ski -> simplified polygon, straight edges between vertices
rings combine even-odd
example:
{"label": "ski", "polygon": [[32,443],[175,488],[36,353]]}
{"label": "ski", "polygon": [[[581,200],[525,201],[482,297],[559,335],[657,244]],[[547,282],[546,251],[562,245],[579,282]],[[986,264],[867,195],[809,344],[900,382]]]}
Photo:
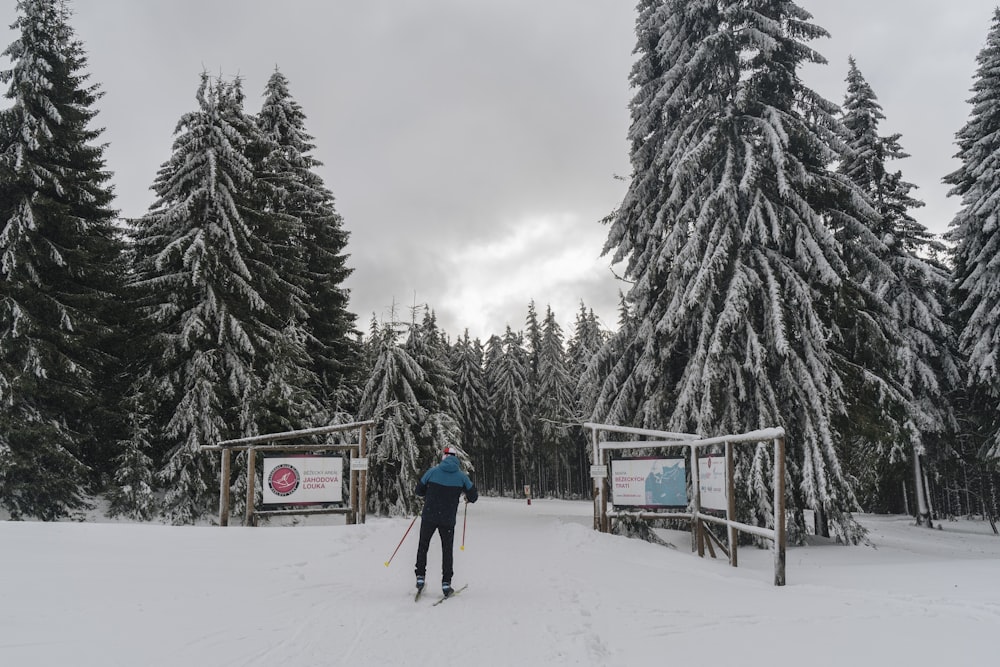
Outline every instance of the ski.
{"label": "ski", "polygon": [[450,596],[440,598],[440,599],[434,602],[432,606],[436,606],[439,605],[445,601],[458,595],[468,587],[468,584],[466,584],[461,587],[457,589],[454,589]]}
{"label": "ski", "polygon": [[417,591],[414,598],[414,602],[416,602],[420,599],[423,589],[421,588],[417,590]]}

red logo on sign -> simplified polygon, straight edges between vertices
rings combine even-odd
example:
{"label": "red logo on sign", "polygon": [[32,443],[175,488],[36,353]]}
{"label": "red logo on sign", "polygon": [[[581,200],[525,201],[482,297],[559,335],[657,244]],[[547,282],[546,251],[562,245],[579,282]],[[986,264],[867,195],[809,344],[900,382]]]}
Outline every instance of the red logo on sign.
{"label": "red logo on sign", "polygon": [[287,464],[283,464],[274,468],[271,472],[268,479],[268,484],[275,495],[282,496],[287,496],[294,492],[298,487],[300,482],[300,474],[294,466]]}

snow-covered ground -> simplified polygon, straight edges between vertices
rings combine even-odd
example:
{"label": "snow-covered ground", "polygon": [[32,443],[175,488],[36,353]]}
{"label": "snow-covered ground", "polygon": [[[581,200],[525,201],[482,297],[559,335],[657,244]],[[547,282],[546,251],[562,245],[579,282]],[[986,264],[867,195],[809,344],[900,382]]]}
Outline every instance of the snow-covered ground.
{"label": "snow-covered ground", "polygon": [[[863,665],[994,666],[1000,661],[1000,541],[982,521],[943,522],[943,530],[917,529],[907,517],[864,516],[876,548],[817,543],[787,550],[787,587],[772,586],[773,561],[770,551],[741,548],[739,568],[691,554],[685,533],[673,533],[674,549],[591,531],[591,503],[547,500],[523,501],[485,498],[469,507],[465,549],[461,551],[461,513],[455,551],[455,585],[470,584],[466,592],[436,607],[437,585],[416,604],[412,598],[416,526],[389,567],[384,566],[411,521],[369,517],[366,525],[344,526],[342,517],[309,518],[312,525],[220,528],[110,523],[0,522],[0,665],[37,666],[409,665],[518,666],[565,665],[792,665],[858,667]],[[433,543],[428,573],[435,576],[440,567],[440,547]]]}

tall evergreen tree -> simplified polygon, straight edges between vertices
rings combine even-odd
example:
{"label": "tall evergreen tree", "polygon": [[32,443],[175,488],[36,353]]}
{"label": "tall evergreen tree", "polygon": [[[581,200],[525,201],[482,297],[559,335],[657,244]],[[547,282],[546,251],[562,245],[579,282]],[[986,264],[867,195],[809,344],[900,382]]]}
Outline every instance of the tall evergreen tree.
{"label": "tall evergreen tree", "polygon": [[538,374],[535,412],[540,436],[538,451],[542,453],[541,460],[543,467],[539,475],[543,484],[540,493],[546,493],[552,488],[560,494],[565,492],[570,484],[567,478],[571,463],[571,450],[570,424],[576,413],[576,380],[571,373],[563,341],[562,331],[551,308],[547,307],[541,327],[541,335],[538,359]]}
{"label": "tall evergreen tree", "polygon": [[567,344],[567,354],[571,372],[576,377],[581,376],[591,360],[602,347],[605,337],[599,322],[592,308],[588,309],[582,300],[574,322],[574,330]]}
{"label": "tall evergreen tree", "polygon": [[161,434],[158,453],[165,458],[157,477],[166,490],[165,505],[169,518],[176,523],[190,522],[209,507],[215,496],[216,473],[212,458],[200,450],[201,445],[256,433],[256,416],[263,385],[256,369],[256,351],[274,339],[261,317],[269,314],[258,275],[268,273],[247,215],[254,168],[247,156],[247,121],[236,112],[241,98],[237,83],[211,82],[204,73],[197,93],[198,109],[181,117],[171,157],[162,167],[153,186],[158,198],[149,213],[135,223],[135,287],[141,311],[157,331],[147,368],[138,381],[149,389],[142,398],[144,413],[154,415],[154,432]]}
{"label": "tall evergreen tree", "polygon": [[[883,368],[889,366],[901,399],[893,424],[887,423],[890,412],[883,409],[871,420],[861,420],[859,412],[879,408],[880,398],[860,391],[855,397],[849,427],[861,440],[851,453],[858,459],[853,469],[869,490],[888,487],[895,497],[904,470],[917,469],[916,488],[922,487],[919,457],[926,454],[945,433],[956,429],[949,393],[957,387],[959,373],[953,333],[947,319],[946,304],[950,278],[947,268],[934,258],[944,253],[944,246],[908,213],[924,204],[909,195],[915,186],[903,180],[900,171],[890,172],[887,162],[908,157],[901,147],[898,134],[881,136],[878,131],[884,115],[874,92],[851,57],[849,61],[848,88],[843,109],[843,122],[848,131],[847,151],[839,169],[870,198],[877,214],[874,232],[880,236],[891,279],[873,284],[889,307],[886,315],[892,319],[901,337],[882,357]],[[908,458],[912,463],[907,466],[898,464]]]}
{"label": "tall evergreen tree", "polygon": [[357,387],[362,360],[355,325],[356,316],[348,311],[349,291],[343,284],[352,271],[347,265],[345,250],[349,236],[334,205],[334,198],[316,171],[323,164],[312,155],[315,146],[305,127],[306,115],[290,93],[287,78],[276,69],[267,83],[263,107],[257,118],[257,123],[268,142],[269,150],[264,161],[265,174],[261,186],[267,196],[267,209],[289,221],[291,232],[286,234],[290,267],[287,277],[296,287],[295,294],[308,317],[304,322],[313,369],[321,384],[321,401],[336,411],[354,411],[358,402]]}
{"label": "tall evergreen tree", "polygon": [[[460,419],[461,412],[455,390],[455,382],[450,361],[450,347],[445,334],[438,328],[435,313],[425,306],[422,322],[412,325],[406,343],[408,352],[424,371],[430,391],[419,398],[426,412],[426,420],[421,426],[419,467],[424,468],[437,463],[441,452],[447,446],[460,448],[462,437]],[[463,453],[462,459],[469,461],[467,454]]]}
{"label": "tall evergreen tree", "polygon": [[951,223],[947,237],[954,245],[954,299],[957,306],[957,328],[959,332],[959,349],[968,362],[967,384],[970,421],[981,435],[981,454],[988,459],[1000,459],[1000,222],[1000,202],[1000,171],[996,167],[996,156],[1000,150],[1000,8],[994,14],[985,45],[977,57],[978,67],[973,81],[970,118],[956,136],[961,166],[944,180],[952,186],[950,193],[962,197],[962,207]]}
{"label": "tall evergreen tree", "polygon": [[[580,308],[575,319],[573,332],[567,344],[567,359],[574,382],[575,409],[574,420],[581,423],[592,414],[600,379],[608,374],[597,369],[596,360],[609,335],[602,329],[596,314],[581,301]],[[592,483],[589,473],[591,450],[590,432],[579,426],[571,430],[572,443],[571,447],[576,454],[573,464],[574,472],[573,480],[578,485],[576,489],[571,489],[572,493],[588,491]],[[595,366],[592,375],[589,370],[593,362]]]}
{"label": "tall evergreen tree", "polygon": [[244,113],[241,89],[238,81],[231,99],[230,120],[244,137],[244,152],[252,166],[252,175],[244,187],[239,210],[250,231],[254,285],[266,306],[257,314],[267,345],[258,345],[255,354],[255,371],[262,380],[261,392],[256,398],[253,430],[261,432],[284,431],[327,423],[323,413],[319,383],[307,350],[309,335],[306,329],[308,291],[305,285],[304,225],[292,207],[288,192],[295,189],[296,182],[284,157],[286,152],[281,143],[286,134]]}
{"label": "tall evergreen tree", "polygon": [[513,460],[509,453],[509,449],[504,442],[500,426],[500,414],[502,406],[495,404],[492,399],[496,396],[496,384],[499,378],[501,365],[503,358],[503,341],[498,335],[492,334],[487,340],[483,353],[483,372],[487,398],[487,402],[490,407],[489,418],[493,427],[490,438],[486,442],[483,459],[489,463],[480,467],[481,472],[485,474],[480,478],[479,488],[503,494],[507,482],[512,483],[512,475],[507,473],[507,466]]}
{"label": "tall evergreen tree", "polygon": [[[524,421],[527,426],[527,442],[524,447],[525,454],[536,454],[541,451],[542,433],[542,424],[540,420],[539,363],[542,344],[542,328],[534,300],[530,300],[525,323],[525,330],[522,336],[527,366],[526,383],[523,389],[525,400],[524,411]],[[534,484],[538,490],[544,462],[540,456],[530,456],[530,462],[527,457],[524,462],[532,464],[531,468],[525,470],[524,484]]]}
{"label": "tall evergreen tree", "polygon": [[[719,434],[777,425],[787,428],[793,539],[804,532],[803,510],[811,508],[829,516],[839,537],[854,541],[862,531],[850,514],[857,501],[842,468],[833,421],[843,408],[842,386],[827,342],[833,329],[830,314],[818,304],[834,301],[849,272],[826,219],[835,201],[840,220],[857,214],[842,204],[863,199],[849,182],[826,168],[838,156],[840,124],[833,115],[837,108],[801,83],[796,70],[805,62],[825,62],[804,41],[825,35],[806,11],[790,0],[645,0],[639,4],[637,58],[630,77],[637,92],[631,104],[632,179],[624,201],[614,217],[606,247],[616,261],[627,260],[625,276],[635,282],[627,295],[635,324],[609,346],[618,347],[617,358],[597,397],[595,419],[675,431]],[[755,513],[765,520],[770,513],[769,490],[755,484],[748,490]],[[751,466],[758,471],[770,465],[765,448],[758,448]]]}
{"label": "tall evergreen tree", "polygon": [[[112,192],[99,138],[101,130],[92,128],[100,87],[87,83],[85,46],[73,36],[68,6],[62,0],[22,0],[17,3],[16,38],[2,53],[11,60],[11,68],[0,72],[11,106],[0,111],[0,503],[15,517],[31,516],[53,520],[82,505],[86,486],[110,454],[96,442],[102,424],[115,418],[104,388],[96,381],[112,375],[107,369],[115,362],[108,353],[111,320],[121,277],[121,244],[113,225]],[[95,425],[94,415],[106,417]]]}
{"label": "tall evergreen tree", "polygon": [[522,335],[512,331],[509,325],[497,348],[499,353],[494,364],[487,365],[490,402],[495,408],[498,452],[511,462],[510,478],[514,495],[520,492],[519,484],[524,484],[528,480],[530,453],[530,428],[527,389],[530,370],[528,356],[524,348]]}
{"label": "tall evergreen tree", "polygon": [[462,337],[458,339],[451,351],[451,366],[455,380],[455,391],[458,407],[458,418],[462,433],[461,449],[467,453],[473,461],[480,462],[480,468],[487,450],[489,441],[493,435],[494,427],[484,368],[484,351],[479,339],[470,339],[467,328]]}
{"label": "tall evergreen tree", "polygon": [[455,389],[455,382],[450,363],[450,350],[447,338],[437,325],[436,316],[430,309],[425,307],[421,322],[411,324],[406,342],[407,351],[422,367],[433,390],[422,398],[422,404],[431,412],[444,412],[457,417],[459,410]]}
{"label": "tall evergreen tree", "polygon": [[378,421],[369,452],[369,507],[375,514],[390,515],[408,515],[417,511],[417,500],[414,493],[415,485],[419,478],[422,455],[420,443],[420,432],[428,417],[428,411],[421,403],[421,398],[432,394],[433,389],[423,368],[398,341],[400,335],[398,326],[391,322],[380,327],[374,340],[370,341],[376,351],[374,365],[362,395],[359,413],[360,417]]}

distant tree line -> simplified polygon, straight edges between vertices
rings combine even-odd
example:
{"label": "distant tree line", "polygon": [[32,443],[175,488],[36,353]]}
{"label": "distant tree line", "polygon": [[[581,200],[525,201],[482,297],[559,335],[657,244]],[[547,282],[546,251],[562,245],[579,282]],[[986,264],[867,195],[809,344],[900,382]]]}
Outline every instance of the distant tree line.
{"label": "distant tree line", "polygon": [[[430,305],[372,323],[363,335],[348,307],[348,232],[318,171],[305,115],[278,69],[268,80],[259,112],[247,113],[242,81],[200,76],[193,107],[176,125],[173,148],[151,186],[157,198],[144,217],[119,223],[95,119],[100,87],[89,83],[83,44],[74,36],[65,0],[19,0],[10,69],[0,72],[9,105],[0,111],[0,506],[16,518],[58,519],[103,498],[111,515],[189,523],[214,512],[220,478],[217,461],[199,447],[230,438],[374,418],[369,456],[370,510],[394,516],[418,511],[413,484],[446,445],[458,447],[485,493],[580,498],[592,493],[587,420],[715,436],[780,425],[788,432],[787,494],[793,540],[813,531],[853,543],[864,538],[855,511],[910,512],[927,526],[938,516],[997,515],[1000,444],[1000,182],[994,167],[1000,121],[992,111],[1000,97],[1000,12],[995,17],[974,81],[971,118],[958,135],[960,168],[945,178],[963,204],[944,239],[935,238],[910,213],[922,204],[892,162],[906,157],[898,134],[881,135],[882,108],[852,59],[842,106],[830,103],[805,86],[797,73],[803,63],[823,60],[806,42],[827,33],[791,0],[640,0],[637,9],[629,190],[609,217],[605,253],[623,265],[627,288],[613,332],[582,302],[571,332],[563,332],[551,308],[528,303],[524,327],[478,339],[441,332]],[[738,461],[739,510],[745,520],[766,525],[770,512],[771,450],[761,447]],[[245,499],[239,459],[228,484]]]}

